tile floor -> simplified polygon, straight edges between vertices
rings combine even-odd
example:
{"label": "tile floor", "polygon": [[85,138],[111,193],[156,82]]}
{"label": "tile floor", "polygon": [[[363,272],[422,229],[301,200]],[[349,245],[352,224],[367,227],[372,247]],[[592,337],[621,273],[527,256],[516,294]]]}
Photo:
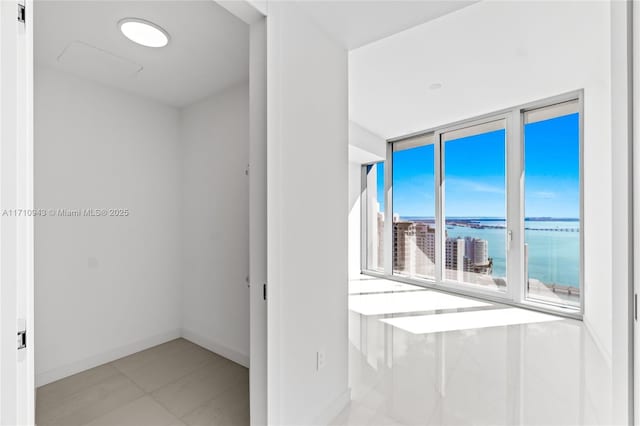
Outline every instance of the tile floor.
{"label": "tile floor", "polygon": [[[357,425],[379,426],[392,425],[579,425],[611,423],[611,366],[582,322],[436,292],[413,286],[369,278],[351,282],[349,299],[350,381],[353,402],[331,423],[336,426]],[[249,425],[248,370],[183,339],[178,339],[41,387],[37,391],[37,425],[96,426]]]}
{"label": "tile floor", "polygon": [[38,426],[79,426],[83,425],[102,426],[249,425],[249,386],[248,369],[183,339],[177,339],[38,388],[36,398],[36,422]]}
{"label": "tile floor", "polygon": [[357,425],[449,425],[563,425],[611,424],[611,365],[584,323],[493,303],[477,303],[473,300],[370,277],[362,277],[350,283],[349,312],[349,382],[353,402],[331,423],[336,426]]}

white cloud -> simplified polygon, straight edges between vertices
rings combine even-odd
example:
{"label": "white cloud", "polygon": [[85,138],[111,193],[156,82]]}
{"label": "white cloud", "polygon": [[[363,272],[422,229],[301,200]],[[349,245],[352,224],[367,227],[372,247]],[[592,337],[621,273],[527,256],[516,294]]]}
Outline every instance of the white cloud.
{"label": "white cloud", "polygon": [[499,194],[504,194],[505,190],[504,187],[496,186],[474,181],[473,180],[463,179],[448,177],[446,180],[446,184],[450,186],[454,186],[459,187],[476,192],[492,193]]}
{"label": "white cloud", "polygon": [[535,191],[531,194],[536,198],[545,199],[552,199],[556,198],[556,194],[554,192],[548,191]]}

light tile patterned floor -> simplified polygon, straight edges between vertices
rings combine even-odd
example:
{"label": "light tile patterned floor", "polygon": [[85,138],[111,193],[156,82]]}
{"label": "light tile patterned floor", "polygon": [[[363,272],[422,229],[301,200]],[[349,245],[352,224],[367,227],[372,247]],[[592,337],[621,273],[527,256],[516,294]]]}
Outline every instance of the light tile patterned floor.
{"label": "light tile patterned floor", "polygon": [[249,398],[248,369],[183,339],[177,339],[41,387],[37,389],[36,406],[36,422],[38,426],[104,426],[245,425],[249,425]]}

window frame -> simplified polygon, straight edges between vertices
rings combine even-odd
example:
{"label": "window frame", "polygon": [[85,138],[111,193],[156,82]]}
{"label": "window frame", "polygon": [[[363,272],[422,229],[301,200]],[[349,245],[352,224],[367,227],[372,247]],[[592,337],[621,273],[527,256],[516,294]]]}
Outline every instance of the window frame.
{"label": "window frame", "polygon": [[[393,161],[394,149],[394,145],[398,143],[403,144],[408,140],[406,139],[393,143],[388,143],[387,162],[391,164],[389,181],[391,185],[386,192],[390,194],[389,199],[389,217],[390,229],[385,228],[385,234],[391,242],[392,248],[390,252],[390,259],[384,259],[389,262],[390,268],[390,275],[397,277],[415,278],[421,282],[437,283],[439,279],[439,270],[437,265],[440,263],[441,253],[437,248],[439,245],[439,238],[438,233],[440,232],[438,222],[438,199],[436,193],[438,186],[437,168],[438,161],[437,157],[438,151],[436,147],[437,143],[435,137],[435,133],[429,133],[410,137],[411,143],[407,146],[402,147],[399,151],[422,147],[430,145],[434,145],[434,189],[435,209],[434,213],[435,219],[435,242],[436,246],[435,257],[435,264],[436,268],[433,278],[427,277],[412,277],[397,273],[394,269],[393,258],[395,254],[395,245],[393,229],[393,188],[392,184],[393,180]],[[421,141],[421,143],[414,143],[417,141]],[[387,219],[385,215],[385,224]]]}
{"label": "window frame", "polygon": [[[524,139],[525,113],[573,101],[577,101],[579,141],[579,235],[579,277],[580,303],[578,307],[573,307],[573,310],[578,311],[578,315],[566,315],[579,319],[583,319],[585,300],[584,257],[585,253],[584,248],[584,88],[577,91],[526,104],[521,107],[519,117],[521,157],[521,168],[523,179],[522,186],[522,196],[520,201],[522,205],[522,220],[521,229],[524,248],[524,185],[526,181],[526,172],[524,168]],[[523,275],[525,281],[522,287],[523,294],[521,300],[523,305],[538,308],[552,307],[555,312],[563,313],[571,308],[564,305],[538,299],[529,298],[525,288],[527,277],[524,275],[527,271],[523,252],[523,262],[524,268]]]}
{"label": "window frame", "polygon": [[[443,288],[464,291],[470,291],[481,295],[502,297],[510,291],[509,281],[510,265],[509,258],[510,253],[508,237],[510,226],[510,220],[508,199],[511,195],[509,191],[511,187],[509,176],[509,144],[508,131],[510,114],[504,113],[497,113],[481,119],[467,120],[458,124],[444,127],[435,133],[440,165],[436,172],[438,182],[436,196],[437,223],[436,227],[440,237],[437,243],[440,248],[440,258],[437,267],[441,271],[436,273],[437,280]],[[446,241],[442,232],[446,228],[445,207],[445,188],[444,184],[445,168],[445,155],[443,147],[447,141],[443,138],[445,134],[500,121],[504,123],[505,137],[504,143],[505,157],[505,213],[506,227],[505,231],[507,235],[505,239],[506,271],[507,286],[505,294],[491,289],[484,289],[471,283],[460,282],[446,279],[444,275],[446,268],[442,253],[446,252]],[[450,140],[457,140],[457,137]]]}
{"label": "window frame", "polygon": [[[439,126],[426,130],[388,139],[384,167],[384,203],[383,272],[367,269],[366,253],[361,253],[361,270],[363,274],[449,292],[483,300],[521,307],[581,320],[584,314],[585,281],[584,276],[584,88],[574,91]],[[525,257],[525,209],[524,130],[526,113],[571,101],[577,101],[579,141],[579,278],[580,300],[579,306],[560,304],[529,297],[526,288],[527,283]],[[503,292],[448,280],[443,280],[445,243],[444,234],[445,219],[443,206],[444,192],[443,179],[444,175],[443,134],[492,122],[504,120],[505,138],[505,195],[506,245],[505,249],[507,289]],[[436,202],[436,267],[435,280],[397,275],[393,270],[393,143],[404,143],[414,147],[434,143],[434,194]],[[361,248],[366,248],[366,204],[362,202]],[[376,163],[363,164],[361,194],[366,195],[366,167]]]}
{"label": "window frame", "polygon": [[[384,181],[386,186],[386,159],[379,161],[369,162],[361,165],[360,211],[360,258],[361,272],[364,274],[374,274],[384,276],[384,272],[378,270],[369,268],[369,216],[368,212],[369,204],[368,171],[368,167],[377,167],[378,163],[382,163],[385,170],[385,174]],[[383,255],[382,270],[384,271],[384,257],[386,257],[386,246],[383,246]]]}

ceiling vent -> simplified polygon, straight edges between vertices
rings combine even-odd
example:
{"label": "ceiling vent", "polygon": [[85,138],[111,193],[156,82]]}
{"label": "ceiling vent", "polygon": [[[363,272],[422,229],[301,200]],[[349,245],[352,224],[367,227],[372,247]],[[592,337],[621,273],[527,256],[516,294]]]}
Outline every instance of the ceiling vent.
{"label": "ceiling vent", "polygon": [[126,79],[130,78],[143,71],[143,66],[130,60],[80,41],[73,41],[61,52],[57,59],[60,64],[66,71],[95,80],[101,81],[105,78],[109,80],[115,77]]}

